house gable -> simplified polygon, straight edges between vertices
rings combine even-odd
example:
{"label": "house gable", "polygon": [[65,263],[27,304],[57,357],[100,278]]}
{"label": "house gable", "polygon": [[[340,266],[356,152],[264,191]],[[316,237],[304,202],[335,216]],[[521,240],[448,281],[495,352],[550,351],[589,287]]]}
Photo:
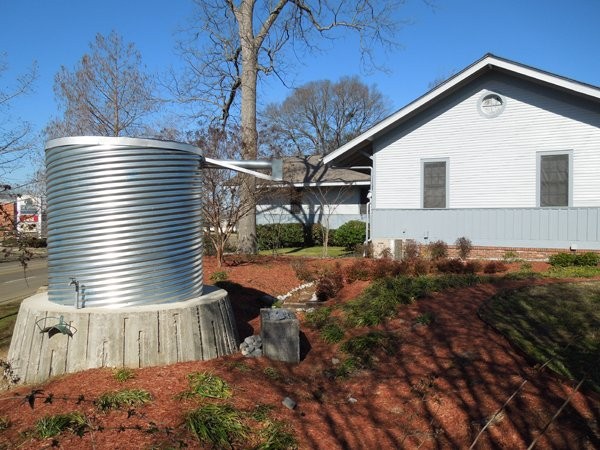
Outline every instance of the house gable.
{"label": "house gable", "polygon": [[[556,153],[571,154],[573,162],[571,206],[600,206],[600,178],[595,175],[600,164],[600,109],[597,104],[508,74],[490,72],[446,97],[430,108],[401,123],[373,142],[374,164],[374,208],[421,208],[423,203],[422,165],[424,161],[442,159],[448,161],[448,208],[474,208],[539,207],[539,154]],[[482,111],[481,100],[491,95],[500,95],[504,108],[491,118]]]}

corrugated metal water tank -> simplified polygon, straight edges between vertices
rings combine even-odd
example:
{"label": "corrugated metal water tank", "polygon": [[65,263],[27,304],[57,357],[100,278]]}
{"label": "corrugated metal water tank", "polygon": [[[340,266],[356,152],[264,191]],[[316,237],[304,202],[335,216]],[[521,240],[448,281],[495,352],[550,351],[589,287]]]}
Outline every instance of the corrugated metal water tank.
{"label": "corrugated metal water tank", "polygon": [[79,283],[84,307],[121,307],[184,301],[202,294],[201,174],[200,169],[202,157],[199,149],[191,145],[150,139],[94,137],[72,137],[49,141],[46,146],[48,225],[48,253],[49,301],[67,305],[75,305],[75,286],[70,284],[72,277]]}

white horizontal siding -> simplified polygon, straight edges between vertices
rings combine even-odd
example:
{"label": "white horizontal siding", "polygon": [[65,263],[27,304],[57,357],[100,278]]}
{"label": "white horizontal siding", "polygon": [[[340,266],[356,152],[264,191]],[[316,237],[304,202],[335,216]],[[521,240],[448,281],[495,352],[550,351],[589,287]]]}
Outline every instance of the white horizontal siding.
{"label": "white horizontal siding", "polygon": [[[429,158],[449,158],[449,208],[493,208],[536,207],[536,153],[543,151],[573,151],[573,206],[600,206],[600,109],[541,87],[503,75],[496,74],[486,76],[374,143],[375,155],[374,199],[376,208],[421,208],[421,160]],[[488,90],[505,96],[506,108],[497,118],[484,118],[478,111],[478,100]]]}

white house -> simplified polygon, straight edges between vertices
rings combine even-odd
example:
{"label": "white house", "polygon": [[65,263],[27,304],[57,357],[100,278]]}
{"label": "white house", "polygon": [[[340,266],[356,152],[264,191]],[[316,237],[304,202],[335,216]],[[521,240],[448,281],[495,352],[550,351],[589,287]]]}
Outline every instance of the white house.
{"label": "white house", "polygon": [[257,224],[298,223],[306,226],[318,223],[334,230],[349,220],[367,220],[367,207],[370,182],[370,170],[366,167],[355,170],[347,168],[334,168],[323,165],[321,156],[286,157],[283,161],[283,183],[273,184],[257,203]]}
{"label": "white house", "polygon": [[468,237],[477,246],[511,249],[600,249],[600,88],[559,76],[488,54],[452,77],[324,158],[324,163],[334,167],[372,165],[372,194],[371,237],[376,246],[393,246],[406,238],[423,243],[440,240],[451,244],[460,236]]}

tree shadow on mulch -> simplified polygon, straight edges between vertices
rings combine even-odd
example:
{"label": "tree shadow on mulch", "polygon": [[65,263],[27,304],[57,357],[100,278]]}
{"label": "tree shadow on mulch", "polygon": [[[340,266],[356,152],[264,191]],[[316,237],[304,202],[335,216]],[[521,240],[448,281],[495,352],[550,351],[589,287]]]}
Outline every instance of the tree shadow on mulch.
{"label": "tree shadow on mulch", "polygon": [[246,337],[255,334],[257,330],[250,323],[260,315],[260,309],[272,306],[272,301],[268,300],[271,296],[262,291],[247,287],[237,283],[229,281],[221,281],[216,283],[217,286],[227,291],[234,313],[239,336],[242,340]]}

